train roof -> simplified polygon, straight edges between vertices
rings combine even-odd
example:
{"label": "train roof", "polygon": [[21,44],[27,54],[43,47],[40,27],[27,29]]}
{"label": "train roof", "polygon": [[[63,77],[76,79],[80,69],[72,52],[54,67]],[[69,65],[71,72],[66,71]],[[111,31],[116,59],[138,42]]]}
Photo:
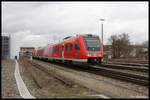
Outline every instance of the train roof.
{"label": "train roof", "polygon": [[68,36],[64,38],[63,39],[63,40],[55,43],[49,44],[48,45],[41,48],[36,49],[39,50],[49,47],[58,45],[63,43],[64,42],[68,41],[69,40],[75,39],[81,36],[86,37],[97,37],[99,35],[91,34],[79,34],[75,36]]}
{"label": "train roof", "polygon": [[73,39],[75,39],[79,36],[80,36],[82,35],[78,35],[74,36],[69,36],[64,38],[63,40],[56,43],[50,44],[47,46],[54,46],[60,44],[61,44],[66,41]]}

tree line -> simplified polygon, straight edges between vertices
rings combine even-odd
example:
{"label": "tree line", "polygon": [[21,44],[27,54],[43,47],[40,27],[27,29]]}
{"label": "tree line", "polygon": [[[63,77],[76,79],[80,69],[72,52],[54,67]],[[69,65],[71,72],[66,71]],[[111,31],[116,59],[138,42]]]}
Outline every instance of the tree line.
{"label": "tree line", "polygon": [[[111,45],[111,51],[113,58],[118,58],[122,57],[126,58],[129,57],[130,53],[133,51],[133,47],[131,47],[131,44],[129,36],[127,33],[123,33],[118,35],[117,34],[113,35],[112,34],[108,40]],[[148,46],[148,41],[145,41],[141,44],[139,45],[143,46]],[[136,53],[139,54],[137,52],[141,53],[140,52],[142,51],[141,48],[137,48]]]}

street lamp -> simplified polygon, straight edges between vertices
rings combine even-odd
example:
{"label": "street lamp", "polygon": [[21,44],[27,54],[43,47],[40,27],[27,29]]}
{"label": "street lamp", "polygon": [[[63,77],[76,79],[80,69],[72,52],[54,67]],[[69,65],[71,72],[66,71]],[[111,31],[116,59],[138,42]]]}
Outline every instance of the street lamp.
{"label": "street lamp", "polygon": [[103,25],[104,19],[100,19],[100,20],[102,23],[101,27],[102,25],[102,37],[101,35],[102,39],[102,47],[103,45]]}

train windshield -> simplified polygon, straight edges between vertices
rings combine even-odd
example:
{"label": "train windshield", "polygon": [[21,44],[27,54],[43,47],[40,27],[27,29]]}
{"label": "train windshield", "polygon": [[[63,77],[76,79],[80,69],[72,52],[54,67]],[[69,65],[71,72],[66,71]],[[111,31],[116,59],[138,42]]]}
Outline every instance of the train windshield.
{"label": "train windshield", "polygon": [[97,37],[83,37],[86,47],[87,51],[96,52],[96,51],[100,51],[100,43],[98,35]]}

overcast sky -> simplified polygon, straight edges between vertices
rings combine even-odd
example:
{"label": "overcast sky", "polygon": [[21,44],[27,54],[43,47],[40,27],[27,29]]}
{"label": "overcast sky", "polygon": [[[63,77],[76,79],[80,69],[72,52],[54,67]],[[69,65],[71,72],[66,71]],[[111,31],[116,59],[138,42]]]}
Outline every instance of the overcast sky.
{"label": "overcast sky", "polygon": [[32,46],[37,47],[46,45],[50,43],[56,42],[63,39],[64,37],[79,34],[96,34],[101,36],[101,22],[98,20],[104,17],[105,21],[103,22],[104,26],[104,44],[108,43],[108,38],[113,34],[128,33],[130,37],[130,41],[133,43],[140,43],[144,41],[148,40],[148,6],[148,2],[2,2],[2,35],[4,34],[9,35],[10,33],[12,38],[11,41],[12,45],[11,46],[11,53],[14,55],[18,55],[20,45],[25,47]]}

